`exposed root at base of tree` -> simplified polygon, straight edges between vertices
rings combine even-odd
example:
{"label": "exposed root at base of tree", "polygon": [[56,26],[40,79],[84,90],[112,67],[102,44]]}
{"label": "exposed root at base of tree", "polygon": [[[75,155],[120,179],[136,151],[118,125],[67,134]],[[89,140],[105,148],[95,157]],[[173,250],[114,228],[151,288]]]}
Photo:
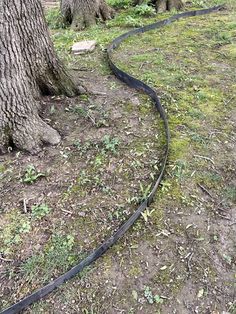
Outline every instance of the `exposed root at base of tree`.
{"label": "exposed root at base of tree", "polygon": [[12,126],[13,127],[6,126],[1,128],[0,137],[0,153],[4,153],[8,152],[10,147],[14,146],[22,150],[24,150],[34,154],[38,153],[41,149],[43,143],[55,145],[60,142],[61,138],[58,132],[46,123],[36,114],[34,115],[21,118],[16,118]]}

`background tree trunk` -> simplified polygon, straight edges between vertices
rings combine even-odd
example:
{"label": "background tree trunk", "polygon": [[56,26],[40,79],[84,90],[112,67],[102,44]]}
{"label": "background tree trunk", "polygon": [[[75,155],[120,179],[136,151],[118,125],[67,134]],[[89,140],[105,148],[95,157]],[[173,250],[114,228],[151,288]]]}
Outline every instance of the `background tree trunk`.
{"label": "background tree trunk", "polygon": [[96,23],[96,18],[99,18],[104,21],[111,18],[113,15],[114,11],[106,4],[105,0],[61,0],[61,12],[63,16],[65,23],[71,24],[72,28],[76,30],[80,30],[90,26]]}
{"label": "background tree trunk", "polygon": [[[152,3],[155,7],[157,12],[159,13],[163,12],[167,10],[171,10],[174,8],[178,10],[182,8],[183,7],[183,3],[182,0],[151,0],[150,3]],[[143,3],[145,1],[143,0],[134,0],[134,4],[137,5],[139,5]]]}
{"label": "background tree trunk", "polygon": [[2,0],[0,7],[0,45],[1,49],[0,62],[0,152],[5,152],[9,145],[13,144],[19,148],[32,152],[37,152],[42,142],[47,142],[53,144],[60,142],[60,137],[58,133],[43,121],[38,115],[39,103],[39,98],[41,94],[46,94],[50,95],[64,93],[69,96],[73,96],[78,91],[71,79],[66,73],[63,67],[57,59],[47,28],[46,23],[44,19],[42,6],[40,0],[26,0],[22,1],[16,0]]}

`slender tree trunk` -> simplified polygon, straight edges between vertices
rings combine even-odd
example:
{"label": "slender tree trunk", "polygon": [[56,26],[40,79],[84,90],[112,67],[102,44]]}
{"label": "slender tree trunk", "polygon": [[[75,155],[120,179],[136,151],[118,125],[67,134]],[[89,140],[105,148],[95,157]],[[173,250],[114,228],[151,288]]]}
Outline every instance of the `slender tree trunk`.
{"label": "slender tree trunk", "polygon": [[90,26],[96,23],[96,19],[98,18],[104,21],[112,18],[114,11],[106,4],[105,0],[61,0],[61,10],[65,23],[70,24],[72,28],[76,30],[80,30]]}
{"label": "slender tree trunk", "polygon": [[[183,3],[182,0],[151,0],[150,2],[155,6],[156,10],[158,13],[163,12],[167,11],[165,10],[170,10],[174,9],[174,8],[178,10],[182,8],[183,7]],[[137,5],[139,5],[143,3],[145,1],[143,0],[134,0],[134,4]]]}
{"label": "slender tree trunk", "polygon": [[78,91],[74,84],[57,58],[47,29],[46,23],[44,19],[42,6],[40,0],[0,0],[0,45],[1,49],[0,60],[0,152],[5,152],[9,145],[13,144],[19,148],[32,152],[37,152],[44,141],[52,144],[56,144],[61,140],[58,132],[45,123],[38,115],[39,103],[39,98],[41,94],[46,94],[50,95],[63,93],[69,96],[75,95]]}

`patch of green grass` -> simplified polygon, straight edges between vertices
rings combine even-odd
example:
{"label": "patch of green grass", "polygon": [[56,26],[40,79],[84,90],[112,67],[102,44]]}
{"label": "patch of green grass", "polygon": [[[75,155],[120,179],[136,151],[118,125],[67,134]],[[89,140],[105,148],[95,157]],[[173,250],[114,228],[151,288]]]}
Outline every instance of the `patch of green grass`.
{"label": "patch of green grass", "polygon": [[229,200],[233,203],[235,203],[236,201],[236,186],[230,185],[232,186],[227,186],[229,187],[225,188],[224,192],[224,196],[225,196],[227,200]]}
{"label": "patch of green grass", "polygon": [[8,254],[12,254],[16,245],[17,247],[22,241],[24,234],[29,233],[31,230],[31,223],[29,219],[24,215],[22,214],[17,210],[12,210],[11,212],[7,214],[6,219],[7,222],[3,230],[1,230],[0,235],[0,246],[1,244],[0,252],[2,252],[7,255]]}
{"label": "patch of green grass", "polygon": [[172,141],[170,149],[171,151],[171,156],[175,157],[174,158],[174,160],[181,159],[185,158],[188,154],[189,150],[189,146],[190,142],[189,138],[185,137],[182,137],[182,139],[180,134],[179,133],[179,137],[175,136],[175,140],[173,141]]}
{"label": "patch of green grass", "polygon": [[[206,187],[214,189],[221,189],[222,179],[222,177],[217,173],[213,171],[199,171],[195,176],[195,180],[197,183],[204,184]],[[200,164],[199,160],[197,163]]]}
{"label": "patch of green grass", "polygon": [[188,111],[187,113],[191,118],[199,120],[204,120],[206,118],[206,114],[201,110],[197,108],[190,107],[189,109],[188,107]]}
{"label": "patch of green grass", "polygon": [[57,275],[61,272],[65,271],[77,261],[78,257],[74,251],[75,239],[73,235],[53,235],[47,244],[42,252],[34,255],[28,259],[21,266],[21,270],[28,282],[35,281],[35,274],[38,274],[38,279],[42,282],[48,281],[52,276]]}

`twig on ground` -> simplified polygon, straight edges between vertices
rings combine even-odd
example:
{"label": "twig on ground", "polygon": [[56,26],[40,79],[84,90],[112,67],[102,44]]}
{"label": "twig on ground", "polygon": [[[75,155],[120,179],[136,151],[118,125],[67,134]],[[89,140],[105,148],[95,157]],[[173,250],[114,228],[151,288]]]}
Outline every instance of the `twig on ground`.
{"label": "twig on ground", "polygon": [[191,264],[190,265],[193,256],[194,254],[194,252],[192,252],[189,257],[187,261],[187,266],[189,274],[190,277],[192,271]]}
{"label": "twig on ground", "polygon": [[103,92],[95,91],[91,91],[92,94],[97,95],[103,96],[107,96],[107,93]]}
{"label": "twig on ground", "polygon": [[62,211],[68,214],[72,214],[72,212],[64,209],[61,209]]}
{"label": "twig on ground", "polygon": [[9,259],[2,257],[1,253],[0,255],[0,260],[4,261],[5,262],[12,262],[15,260]]}
{"label": "twig on ground", "polygon": [[206,156],[196,155],[192,156],[194,157],[204,159],[209,161],[214,165],[215,165],[214,161],[210,158]]}
{"label": "twig on ground", "polygon": [[27,213],[27,201],[24,197],[23,202],[23,209],[24,213]]}
{"label": "twig on ground", "polygon": [[232,97],[227,101],[223,100],[225,106],[227,106],[234,98],[234,96]]}
{"label": "twig on ground", "polygon": [[224,219],[231,221],[231,218],[228,217],[223,215],[218,212],[215,212],[217,215]]}
{"label": "twig on ground", "polygon": [[203,186],[201,184],[197,183],[198,186],[209,196],[213,199],[213,197],[209,191]]}

